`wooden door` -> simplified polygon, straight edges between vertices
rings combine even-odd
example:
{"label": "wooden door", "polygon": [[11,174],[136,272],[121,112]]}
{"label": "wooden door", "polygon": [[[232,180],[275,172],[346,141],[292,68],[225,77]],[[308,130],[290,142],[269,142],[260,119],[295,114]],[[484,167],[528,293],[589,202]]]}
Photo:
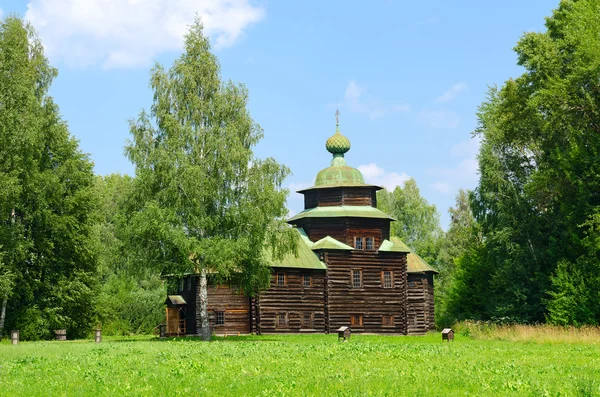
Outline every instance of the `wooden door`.
{"label": "wooden door", "polygon": [[180,321],[179,308],[167,307],[166,310],[166,314],[167,334],[171,335],[175,334],[179,334],[179,327]]}

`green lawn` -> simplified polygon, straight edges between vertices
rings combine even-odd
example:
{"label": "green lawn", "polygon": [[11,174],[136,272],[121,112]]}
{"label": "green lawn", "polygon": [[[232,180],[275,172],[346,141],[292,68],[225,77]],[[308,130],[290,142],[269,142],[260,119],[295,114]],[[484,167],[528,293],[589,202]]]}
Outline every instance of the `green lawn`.
{"label": "green lawn", "polygon": [[553,396],[600,395],[600,344],[515,342],[474,340],[459,335],[454,343],[442,343],[438,333],[422,337],[354,335],[348,343],[337,343],[337,335],[255,336],[219,338],[210,343],[204,343],[192,338],[158,340],[150,338],[112,339],[97,345],[90,341],[46,342],[21,342],[17,347],[4,340],[0,345],[0,395],[15,396],[147,395],[152,396],[196,395],[235,396],[331,395],[336,396],[364,395],[411,396],[488,395],[520,395]]}

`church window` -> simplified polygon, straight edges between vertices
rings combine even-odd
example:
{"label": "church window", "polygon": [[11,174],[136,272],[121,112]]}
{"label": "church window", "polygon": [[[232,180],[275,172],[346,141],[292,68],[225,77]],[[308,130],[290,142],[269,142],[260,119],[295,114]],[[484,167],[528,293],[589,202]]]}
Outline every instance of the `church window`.
{"label": "church window", "polygon": [[312,284],[312,280],[310,275],[306,274],[304,274],[303,279],[303,286],[306,287],[310,287]]}
{"label": "church window", "polygon": [[285,286],[285,273],[277,273],[276,278],[277,286]]}
{"label": "church window", "polygon": [[288,317],[287,313],[277,313],[276,318],[276,327],[279,328],[287,328],[288,324]]}
{"label": "church window", "polygon": [[224,311],[216,311],[216,314],[215,325],[219,326],[220,325],[224,325],[225,323]]}
{"label": "church window", "polygon": [[366,237],[366,250],[370,251],[374,250],[374,238],[372,237]]}
{"label": "church window", "polygon": [[314,329],[313,322],[314,316],[313,318],[313,313],[303,313],[302,316],[301,322],[303,330],[304,329]]}
{"label": "church window", "polygon": [[358,250],[363,250],[364,248],[364,238],[362,237],[355,237],[355,249]]}
{"label": "church window", "polygon": [[385,271],[382,271],[382,287],[385,288],[393,288],[393,275],[392,271],[387,270],[383,270]]}
{"label": "church window", "polygon": [[382,316],[382,326],[386,327],[387,326],[394,326],[394,316],[389,315],[386,315]]}
{"label": "church window", "polygon": [[363,318],[362,314],[352,314],[350,318],[350,325],[356,327],[362,327],[363,323]]}
{"label": "church window", "polygon": [[361,288],[362,286],[362,270],[358,269],[353,269],[351,273],[352,275],[352,287],[355,288]]}

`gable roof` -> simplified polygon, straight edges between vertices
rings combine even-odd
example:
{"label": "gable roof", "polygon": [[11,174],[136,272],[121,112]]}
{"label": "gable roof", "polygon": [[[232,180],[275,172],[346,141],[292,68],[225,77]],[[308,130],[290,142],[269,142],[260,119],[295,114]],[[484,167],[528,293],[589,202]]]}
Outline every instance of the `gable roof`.
{"label": "gable roof", "polygon": [[407,259],[407,273],[419,273],[432,272],[439,275],[439,272],[431,266],[397,237],[391,237],[390,239],[394,246],[397,246],[402,248],[408,250]]}
{"label": "gable roof", "polygon": [[271,257],[270,259],[271,267],[299,268],[306,269],[312,269],[323,270],[327,269],[326,265],[321,261],[319,259],[318,255],[312,250],[313,245],[302,228],[294,228],[298,234],[297,256],[290,254],[285,255],[282,260],[276,260]]}
{"label": "gable roof", "polygon": [[186,302],[184,298],[180,295],[169,295],[165,301],[164,304],[170,305],[169,304],[177,306],[182,305],[186,305]]}
{"label": "gable roof", "polygon": [[354,248],[343,243],[329,236],[327,236],[312,244],[312,250],[324,249],[341,250],[354,250]]}
{"label": "gable roof", "polygon": [[387,239],[382,242],[382,243],[378,250],[380,251],[387,252],[395,252],[410,253],[411,251],[410,249],[403,244],[402,245],[393,243]]}

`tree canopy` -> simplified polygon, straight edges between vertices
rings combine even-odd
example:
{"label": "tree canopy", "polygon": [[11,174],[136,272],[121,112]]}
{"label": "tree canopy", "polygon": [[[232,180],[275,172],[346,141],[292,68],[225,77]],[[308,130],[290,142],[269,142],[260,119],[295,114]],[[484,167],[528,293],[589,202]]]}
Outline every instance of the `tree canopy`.
{"label": "tree canopy", "polygon": [[471,198],[471,205],[485,244],[477,253],[478,261],[465,258],[465,266],[456,270],[472,291],[482,291],[480,295],[456,297],[464,304],[470,299],[478,309],[477,318],[524,322],[550,321],[563,324],[599,323],[600,311],[597,304],[600,279],[599,250],[597,235],[600,206],[600,49],[600,17],[597,0],[562,1],[551,17],[546,19],[546,32],[524,34],[515,48],[519,63],[526,71],[518,78],[509,80],[500,88],[491,88],[487,99],[478,110],[479,126],[476,132],[481,138],[482,144],[479,155],[480,181]]}
{"label": "tree canopy", "polygon": [[378,208],[396,218],[397,222],[392,222],[390,234],[398,237],[414,250],[430,264],[435,264],[440,241],[443,234],[440,224],[439,214],[435,206],[428,203],[426,199],[421,196],[420,191],[415,180],[411,178],[402,186],[397,186],[392,192],[384,189],[377,192],[377,204]]}
{"label": "tree canopy", "polygon": [[49,336],[51,330],[65,328],[71,336],[80,336],[88,333],[94,318],[93,298],[96,261],[90,237],[92,219],[90,215],[94,206],[92,162],[80,151],[77,141],[71,136],[48,90],[58,71],[49,65],[39,40],[30,25],[15,17],[9,17],[0,23],[0,187],[0,293],[8,326],[19,328],[24,338],[35,339]]}
{"label": "tree canopy", "polygon": [[[262,129],[252,119],[247,109],[248,91],[243,85],[221,81],[218,61],[210,51],[209,40],[204,36],[201,22],[197,19],[185,37],[185,50],[168,71],[158,64],[151,72],[151,84],[155,97],[150,114],[142,112],[136,121],[131,121],[132,140],[126,147],[126,153],[136,169],[135,193],[142,206],[132,214],[131,221],[136,231],[132,241],[158,269],[171,273],[199,272],[204,276],[207,272],[222,280],[236,276],[245,292],[251,294],[266,286],[271,275],[265,251],[267,247],[278,257],[295,248],[295,236],[284,221],[287,191],[280,186],[290,171],[271,158],[261,159],[254,157],[252,149],[262,137]],[[205,312],[202,329],[208,331]]]}

